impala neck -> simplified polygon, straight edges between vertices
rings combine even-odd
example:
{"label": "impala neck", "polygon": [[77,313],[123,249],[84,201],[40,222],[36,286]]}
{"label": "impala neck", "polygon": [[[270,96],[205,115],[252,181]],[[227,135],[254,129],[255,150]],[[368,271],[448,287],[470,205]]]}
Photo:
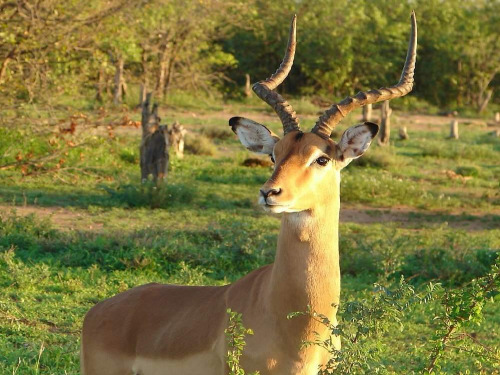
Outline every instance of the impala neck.
{"label": "impala neck", "polygon": [[340,287],[340,276],[338,240],[339,211],[340,207],[339,194],[339,187],[336,185],[334,194],[311,210],[295,213],[287,213],[283,215],[275,262],[273,268],[270,286],[270,303],[274,311],[280,315],[296,311],[305,311],[309,305],[314,311],[326,315],[335,320],[336,307],[330,305],[339,303]]}

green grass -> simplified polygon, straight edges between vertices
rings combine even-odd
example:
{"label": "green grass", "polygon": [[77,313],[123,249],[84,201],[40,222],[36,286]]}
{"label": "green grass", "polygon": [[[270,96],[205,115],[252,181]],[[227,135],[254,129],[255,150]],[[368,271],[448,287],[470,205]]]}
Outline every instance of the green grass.
{"label": "green grass", "polygon": [[[98,301],[136,285],[153,281],[170,283],[220,285],[233,281],[252,270],[273,260],[280,220],[263,212],[257,205],[257,191],[271,174],[270,168],[248,168],[241,165],[250,154],[241,147],[220,115],[221,108],[230,116],[245,111],[262,111],[262,105],[254,102],[221,105],[207,100],[199,112],[196,101],[180,97],[171,99],[166,122],[178,120],[195,135],[200,134],[214,152],[211,156],[188,153],[181,160],[172,155],[167,183],[159,187],[139,184],[138,148],[141,130],[117,125],[111,138],[104,126],[126,116],[136,121],[139,117],[139,112],[124,113],[108,111],[103,115],[89,113],[89,122],[80,121],[75,135],[58,135],[58,126],[67,127],[70,113],[64,108],[56,110],[56,117],[65,121],[62,125],[42,108],[27,107],[5,110],[0,129],[1,165],[13,164],[0,170],[0,203],[5,211],[0,213],[0,374],[78,374],[79,334],[84,313]],[[500,140],[485,135],[485,130],[466,127],[457,141],[447,140],[445,132],[413,131],[410,140],[405,142],[394,140],[388,149],[373,145],[366,155],[346,168],[342,178],[342,205],[373,211],[373,224],[342,223],[340,229],[341,267],[343,272],[342,301],[359,299],[371,294],[373,282],[389,282],[405,275],[418,289],[427,281],[440,282],[448,288],[459,288],[473,278],[485,274],[500,250],[499,210]],[[425,364],[434,327],[429,318],[441,307],[435,303],[419,307],[406,318],[404,331],[395,330],[379,342],[388,374],[419,373]],[[484,325],[472,328],[476,338],[490,346],[499,345],[499,303],[486,305]],[[442,374],[480,373],[480,365],[472,356],[451,350],[442,364]],[[398,206],[408,211],[408,223],[377,222],[377,209]],[[44,219],[39,215],[20,215],[24,208],[34,208],[40,210],[62,210],[64,216]],[[454,224],[471,221],[476,227],[471,230],[455,229]],[[279,134],[279,123],[274,118],[268,125]],[[312,115],[315,109],[304,101],[303,108]],[[205,114],[203,120],[191,115],[192,110]],[[495,373],[491,366],[482,373]],[[20,125],[18,113],[24,116]]]}

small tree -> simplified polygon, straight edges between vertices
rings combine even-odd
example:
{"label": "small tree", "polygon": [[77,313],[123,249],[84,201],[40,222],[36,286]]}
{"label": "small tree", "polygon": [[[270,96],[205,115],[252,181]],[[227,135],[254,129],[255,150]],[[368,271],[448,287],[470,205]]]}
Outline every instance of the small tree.
{"label": "small tree", "polygon": [[389,101],[383,101],[381,108],[381,123],[379,137],[379,145],[388,145],[390,138],[390,117],[392,114],[392,109],[390,108]]}
{"label": "small tree", "polygon": [[370,122],[372,118],[372,104],[368,104],[362,107],[362,121],[365,122]]}
{"label": "small tree", "polygon": [[449,138],[454,139],[459,139],[459,133],[458,124],[458,120],[454,119],[453,119],[450,124],[450,133]]}
{"label": "small tree", "polygon": [[[240,364],[240,358],[246,345],[245,336],[249,335],[253,335],[253,331],[244,327],[242,321],[242,314],[235,312],[230,309],[226,309],[229,316],[229,322],[228,326],[225,330],[226,342],[228,349],[226,359],[226,363],[229,368],[229,375],[245,375],[245,371]],[[248,375],[258,375],[258,372],[253,372]]]}

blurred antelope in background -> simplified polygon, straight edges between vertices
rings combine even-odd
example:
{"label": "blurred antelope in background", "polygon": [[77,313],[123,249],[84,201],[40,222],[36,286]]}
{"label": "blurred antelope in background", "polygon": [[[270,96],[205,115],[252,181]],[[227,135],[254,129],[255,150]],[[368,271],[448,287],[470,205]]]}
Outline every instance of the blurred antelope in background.
{"label": "blurred antelope in background", "polygon": [[187,132],[187,131],[179,122],[175,121],[172,126],[168,131],[169,147],[174,150],[178,158],[183,158],[184,146],[184,138]]}
{"label": "blurred antelope in background", "polygon": [[[416,56],[416,19],[411,13],[411,34],[406,60],[400,81],[394,86],[359,93],[335,104],[320,117],[310,132],[302,132],[295,112],[287,101],[274,90],[287,76],[292,66],[296,47],[296,17],[292,21],[287,48],[284,59],[278,70],[268,79],[253,85],[254,92],[275,110],[282,123],[284,136],[280,138],[263,125],[241,117],[230,118],[229,124],[245,147],[255,152],[270,155],[274,163],[274,171],[259,193],[259,202],[266,211],[283,214],[274,263],[255,270],[234,283],[223,286],[187,286],[152,284],[140,286],[119,294],[94,306],[85,317],[82,336],[81,364],[84,375],[152,374],[223,374],[229,372],[225,360],[227,349],[224,331],[228,323],[227,308],[242,313],[243,324],[255,333],[247,338],[240,364],[247,372],[258,371],[262,374],[316,374],[320,365],[328,360],[327,352],[318,346],[301,347],[302,341],[316,339],[315,332],[324,340],[328,334],[326,328],[307,315],[287,320],[288,313],[310,309],[326,315],[335,325],[340,293],[340,279],[338,237],[340,198],[340,170],[365,152],[378,131],[378,125],[367,122],[348,128],[337,143],[329,138],[336,125],[351,111],[364,105],[404,96],[412,90]],[[340,350],[340,338],[334,343]]]}
{"label": "blurred antelope in background", "polygon": [[161,120],[158,114],[158,107],[155,103],[151,112],[150,107],[151,93],[149,93],[142,105],[142,116],[141,120],[142,130],[142,138],[140,148],[140,156],[141,178],[142,183],[146,182],[151,173],[155,183],[161,182],[166,176],[168,172],[169,155],[168,152],[168,128],[159,124]]}

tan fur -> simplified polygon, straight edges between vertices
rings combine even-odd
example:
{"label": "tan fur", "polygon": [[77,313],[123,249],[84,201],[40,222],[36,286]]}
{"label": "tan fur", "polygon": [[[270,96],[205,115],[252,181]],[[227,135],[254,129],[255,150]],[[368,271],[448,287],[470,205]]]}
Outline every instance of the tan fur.
{"label": "tan fur", "polygon": [[174,122],[173,126],[168,130],[168,134],[169,146],[175,151],[177,158],[183,158],[184,144],[184,138],[187,132],[185,128],[178,122]]}
{"label": "tan fur", "polygon": [[[200,287],[150,284],[137,287],[95,305],[85,316],[82,337],[82,373],[86,375],[107,374],[138,374],[145,375],[168,374],[182,375],[227,373],[225,362],[226,346],[224,332],[227,323],[226,308],[242,313],[244,326],[254,331],[254,335],[248,336],[241,363],[246,372],[259,370],[260,374],[316,374],[319,365],[327,361],[327,352],[316,346],[300,349],[303,340],[315,339],[314,331],[325,337],[325,327],[305,316],[287,319],[288,313],[306,310],[308,306],[329,317],[336,324],[336,306],[339,302],[340,282],[338,243],[339,192],[340,174],[336,159],[338,148],[334,142],[310,133],[303,134],[293,131],[275,144],[274,151],[276,166],[271,177],[261,189],[281,188],[281,194],[271,197],[274,205],[286,205],[283,212],[275,263],[254,271],[232,284],[219,287]],[[325,155],[332,159],[325,167],[314,163],[317,158]],[[335,344],[340,349],[340,339]]]}

